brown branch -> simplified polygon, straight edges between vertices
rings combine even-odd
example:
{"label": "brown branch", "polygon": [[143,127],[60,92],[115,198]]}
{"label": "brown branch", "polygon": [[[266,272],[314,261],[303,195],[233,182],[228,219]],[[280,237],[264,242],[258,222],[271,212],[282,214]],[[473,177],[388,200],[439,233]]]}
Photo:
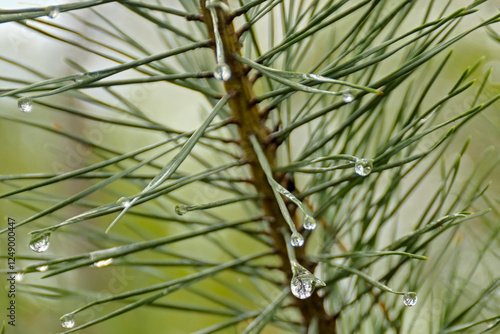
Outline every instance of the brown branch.
{"label": "brown branch", "polygon": [[[226,62],[231,70],[231,76],[229,80],[224,82],[225,90],[233,95],[228,103],[236,125],[238,126],[239,140],[244,160],[249,162],[253,184],[257,192],[263,196],[261,203],[265,216],[270,217],[269,224],[269,231],[274,243],[274,248],[281,260],[280,270],[286,274],[286,280],[283,284],[288,285],[292,275],[285,242],[280,230],[288,227],[282,215],[272,189],[252,147],[249,136],[254,135],[261,145],[271,167],[275,167],[277,144],[268,140],[271,130],[265,125],[266,119],[261,112],[255,98],[252,81],[248,76],[248,71],[245,65],[235,59],[234,54],[240,55],[241,44],[238,38],[239,34],[235,30],[230,15],[217,8],[218,22],[218,29],[223,42]],[[306,300],[297,300],[297,306],[303,315],[302,324],[307,327],[314,318],[319,319],[319,332],[324,333],[335,333],[335,317],[326,314],[323,305],[323,298],[316,295]],[[203,15],[211,41],[214,40],[213,25],[210,12],[205,6],[205,0],[200,0]],[[280,175],[281,182],[284,187],[289,188],[293,181]],[[299,260],[304,258],[304,248],[296,248],[296,254]],[[314,270],[314,263],[306,263],[308,269]]]}

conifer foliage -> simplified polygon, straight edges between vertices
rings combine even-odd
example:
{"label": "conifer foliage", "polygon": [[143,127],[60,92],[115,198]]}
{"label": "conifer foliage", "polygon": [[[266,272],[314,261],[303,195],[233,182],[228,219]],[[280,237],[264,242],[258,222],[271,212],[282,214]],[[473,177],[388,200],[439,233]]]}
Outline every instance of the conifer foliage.
{"label": "conifer foliage", "polygon": [[[495,166],[495,152],[486,150],[483,159],[477,154],[472,121],[498,107],[499,94],[490,87],[490,71],[479,57],[461,69],[452,47],[489,34],[491,43],[500,38],[494,29],[500,16],[488,1],[291,0],[179,0],[138,1],[85,0],[45,7],[1,10],[0,21],[58,46],[54,68],[42,68],[34,60],[42,50],[13,59],[0,55],[0,62],[16,70],[16,77],[1,76],[2,123],[21,127],[23,137],[35,132],[60,151],[47,172],[32,165],[28,174],[3,167],[1,200],[23,210],[15,229],[31,233],[28,247],[19,250],[18,287],[40,304],[54,298],[65,313],[51,315],[63,333],[111,328],[126,334],[120,323],[145,310],[160,314],[141,326],[144,333],[168,332],[161,326],[162,316],[170,320],[173,331],[184,333],[493,333],[500,328],[500,273],[496,265],[500,248],[498,194],[489,182]],[[76,282],[97,277],[92,286],[83,288]],[[463,156],[475,162],[463,168]]]}

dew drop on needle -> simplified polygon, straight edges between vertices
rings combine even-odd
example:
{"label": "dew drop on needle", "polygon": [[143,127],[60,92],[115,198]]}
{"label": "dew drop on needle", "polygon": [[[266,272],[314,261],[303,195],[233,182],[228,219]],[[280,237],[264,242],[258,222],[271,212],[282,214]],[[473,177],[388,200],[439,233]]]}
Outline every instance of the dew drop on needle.
{"label": "dew drop on needle", "polygon": [[299,233],[294,233],[291,235],[290,242],[293,247],[300,247],[304,244],[304,240],[303,236]]}
{"label": "dew drop on needle", "polygon": [[176,214],[181,215],[179,216],[183,215],[188,212],[187,207],[184,205],[177,205],[176,204],[175,209]]}
{"label": "dew drop on needle", "polygon": [[49,241],[50,237],[50,233],[41,233],[43,234],[34,235],[31,239],[29,245],[30,249],[38,253],[45,252],[49,247],[50,243]]}
{"label": "dew drop on needle", "polygon": [[363,177],[368,176],[371,172],[373,168],[373,163],[371,159],[358,159],[355,163],[354,169],[356,174]]}
{"label": "dew drop on needle", "polygon": [[224,63],[219,63],[221,64],[217,64],[214,70],[214,78],[218,80],[224,81],[228,81],[231,77],[231,71],[228,65]]}
{"label": "dew drop on needle", "polygon": [[408,292],[404,294],[403,298],[403,302],[405,306],[409,306],[410,307],[416,305],[418,300],[417,294],[414,292]]}
{"label": "dew drop on needle", "polygon": [[126,197],[122,197],[118,199],[116,203],[124,208],[128,208],[130,206],[130,202]]}
{"label": "dew drop on needle", "polygon": [[60,13],[60,10],[58,6],[52,6],[48,8],[48,11],[47,16],[52,19],[54,19],[58,17]]}
{"label": "dew drop on needle", "polygon": [[314,290],[314,286],[315,284],[314,280],[310,278],[306,278],[294,277],[291,282],[291,288],[292,294],[296,297],[300,299],[305,299],[311,296]]}
{"label": "dew drop on needle", "polygon": [[113,262],[113,258],[108,258],[110,259],[106,259],[98,261],[93,264],[95,267],[100,268],[108,266]]}
{"label": "dew drop on needle", "polygon": [[69,329],[74,327],[75,323],[73,315],[69,314],[68,314],[61,317],[61,324],[63,328],[65,328]]}
{"label": "dew drop on needle", "polygon": [[310,297],[313,293],[316,287],[320,286],[325,286],[325,283],[305,268],[296,262],[292,262],[292,266],[293,276],[290,285],[292,294],[296,297],[300,299],[305,299]]}
{"label": "dew drop on needle", "polygon": [[32,99],[29,97],[22,97],[24,98],[19,98],[17,102],[18,108],[21,112],[25,113],[29,113],[33,110],[33,106]]}
{"label": "dew drop on needle", "polygon": [[316,228],[317,224],[316,220],[312,217],[311,216],[307,216],[304,218],[303,227],[304,229],[309,230],[313,230]]}
{"label": "dew drop on needle", "polygon": [[49,268],[49,266],[47,265],[42,265],[44,266],[40,266],[36,268],[37,271],[42,272],[46,272]]}
{"label": "dew drop on needle", "polygon": [[344,102],[347,103],[351,103],[354,99],[354,97],[352,93],[348,91],[349,92],[344,92],[342,96]]}

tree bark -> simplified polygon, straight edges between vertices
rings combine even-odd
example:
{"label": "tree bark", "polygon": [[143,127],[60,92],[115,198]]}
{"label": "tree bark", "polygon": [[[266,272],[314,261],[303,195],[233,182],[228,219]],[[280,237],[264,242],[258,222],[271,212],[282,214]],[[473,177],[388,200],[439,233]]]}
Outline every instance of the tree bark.
{"label": "tree bark", "polygon": [[[255,102],[255,96],[252,82],[248,76],[248,71],[245,65],[235,59],[234,54],[241,55],[241,45],[229,14],[217,8],[218,27],[223,43],[226,62],[231,70],[231,76],[229,80],[224,82],[225,90],[233,95],[228,103],[238,129],[240,145],[243,153],[243,159],[249,162],[253,184],[257,192],[263,196],[261,203],[265,216],[270,217],[269,224],[269,232],[273,239],[275,252],[281,259],[280,269],[286,274],[286,281],[282,283],[289,286],[292,275],[289,258],[287,252],[286,242],[281,232],[282,228],[289,229],[282,215],[272,189],[252,147],[249,136],[254,135],[260,144],[271,167],[275,167],[277,145],[269,140],[270,129],[265,125],[266,119],[262,117],[258,106]],[[307,328],[315,317],[318,321],[319,333],[336,334],[335,317],[327,314],[324,308],[324,298],[314,294],[310,298],[303,300],[296,300],[296,304],[302,315],[301,323]],[[200,0],[203,16],[211,41],[215,41],[214,36],[213,22],[211,17],[210,10],[205,7],[205,0]],[[304,247],[296,248],[296,255],[299,262],[304,256]],[[281,184],[289,190],[291,183],[289,178],[282,178]],[[313,264],[309,263],[305,265],[309,270],[314,271]],[[211,44],[215,50],[215,42]]]}

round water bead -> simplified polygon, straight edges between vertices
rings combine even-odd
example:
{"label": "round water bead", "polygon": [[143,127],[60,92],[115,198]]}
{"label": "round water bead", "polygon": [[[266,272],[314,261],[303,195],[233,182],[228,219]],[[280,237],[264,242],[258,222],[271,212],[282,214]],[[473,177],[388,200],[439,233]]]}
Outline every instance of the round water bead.
{"label": "round water bead", "polygon": [[19,98],[17,102],[19,110],[24,113],[29,113],[33,110],[33,106],[32,99],[29,97],[21,97],[23,98]]}
{"label": "round water bead", "polygon": [[300,299],[305,299],[311,296],[314,291],[315,285],[315,280],[311,278],[307,277],[293,277],[291,283],[291,291],[294,296]]}
{"label": "round water bead", "polygon": [[121,206],[125,208],[129,207],[130,205],[130,199],[129,201],[126,197],[122,197],[118,199],[116,203]]}
{"label": "round water bead", "polygon": [[47,265],[42,265],[44,266],[40,266],[35,269],[40,272],[44,272],[48,270],[49,268],[49,266]]}
{"label": "round water bead", "polygon": [[110,259],[106,259],[95,262],[93,265],[98,268],[109,266],[113,261],[113,258],[108,258]]}
{"label": "round water bead", "polygon": [[228,81],[231,77],[231,71],[228,65],[224,63],[219,63],[221,64],[217,64],[214,70],[214,78],[218,80],[224,81]]}
{"label": "round water bead", "polygon": [[405,306],[409,306],[410,307],[416,305],[418,300],[417,294],[414,292],[408,292],[404,294],[403,298],[403,302]]}
{"label": "round water bead", "polygon": [[488,330],[490,328],[492,328],[497,325],[498,322],[499,324],[500,320],[500,319],[498,319],[488,322],[488,328],[487,326]]}
{"label": "round water bead", "polygon": [[184,205],[177,205],[176,204],[175,209],[176,214],[181,215],[182,215],[188,212],[187,207]]}
{"label": "round water bead", "polygon": [[368,176],[371,172],[373,168],[373,163],[371,159],[367,159],[363,158],[364,159],[358,159],[355,163],[354,169],[356,174],[363,177]]}
{"label": "round water bead", "polygon": [[317,224],[316,220],[311,216],[307,216],[304,218],[303,227],[304,229],[309,230],[313,230],[316,228]]}
{"label": "round water bead", "polygon": [[354,99],[354,98],[353,94],[349,91],[345,92],[344,92],[342,96],[344,102],[347,103],[351,103]]}
{"label": "round water bead", "polygon": [[50,6],[52,7],[48,7],[48,12],[47,16],[52,19],[55,19],[60,13],[59,7],[57,6]]}
{"label": "round water bead", "polygon": [[290,242],[293,247],[300,247],[304,244],[304,240],[303,236],[299,233],[296,232],[291,235]]}
{"label": "round water bead", "polygon": [[31,239],[29,245],[30,249],[34,251],[39,253],[44,252],[49,248],[49,243],[50,233],[42,233],[44,234],[34,235]]}
{"label": "round water bead", "polygon": [[65,328],[69,329],[74,327],[75,323],[74,318],[72,314],[66,314],[60,318],[62,327]]}

